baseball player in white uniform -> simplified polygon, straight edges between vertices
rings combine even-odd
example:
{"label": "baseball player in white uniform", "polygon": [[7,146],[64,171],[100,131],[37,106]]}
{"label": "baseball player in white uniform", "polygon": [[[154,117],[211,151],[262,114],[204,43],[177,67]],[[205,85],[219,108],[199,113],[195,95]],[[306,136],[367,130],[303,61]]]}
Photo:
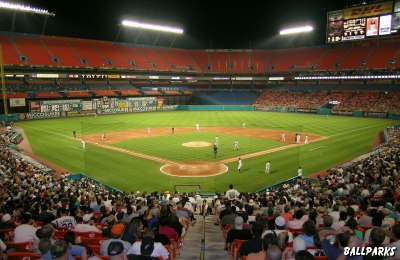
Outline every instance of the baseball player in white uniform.
{"label": "baseball player in white uniform", "polygon": [[309,139],[307,135],[306,134],[304,144],[308,144],[309,143]]}
{"label": "baseball player in white uniform", "polygon": [[239,156],[238,163],[238,171],[241,172],[242,165],[242,161],[240,157]]}
{"label": "baseball player in white uniform", "polygon": [[300,165],[297,172],[298,176],[298,177],[302,177],[303,170],[302,169]]}
{"label": "baseball player in white uniform", "polygon": [[151,134],[151,128],[149,126],[147,129],[148,134]]}
{"label": "baseball player in white uniform", "polygon": [[234,150],[237,151],[238,151],[238,148],[239,144],[238,140],[235,140],[234,143]]}
{"label": "baseball player in white uniform", "polygon": [[287,134],[283,133],[281,135],[281,140],[284,144],[286,141],[286,135]]}
{"label": "baseball player in white uniform", "polygon": [[215,136],[214,142],[214,146],[215,144],[218,148],[219,143],[219,139],[218,136]]}
{"label": "baseball player in white uniform", "polygon": [[82,142],[82,150],[85,150],[86,144],[85,140],[82,140],[81,144]]}
{"label": "baseball player in white uniform", "polygon": [[300,134],[297,134],[296,137],[296,143],[299,144],[300,144],[300,138],[301,138]]}
{"label": "baseball player in white uniform", "polygon": [[101,138],[102,140],[102,141],[106,140],[106,135],[107,134],[103,133]]}
{"label": "baseball player in white uniform", "polygon": [[243,121],[242,126],[243,129],[244,127],[245,129],[246,125]]}
{"label": "baseball player in white uniform", "polygon": [[270,165],[271,167],[270,161],[267,161],[266,166],[265,173],[268,175],[270,172]]}
{"label": "baseball player in white uniform", "polygon": [[199,131],[200,131],[200,126],[197,122],[196,124],[196,130]]}

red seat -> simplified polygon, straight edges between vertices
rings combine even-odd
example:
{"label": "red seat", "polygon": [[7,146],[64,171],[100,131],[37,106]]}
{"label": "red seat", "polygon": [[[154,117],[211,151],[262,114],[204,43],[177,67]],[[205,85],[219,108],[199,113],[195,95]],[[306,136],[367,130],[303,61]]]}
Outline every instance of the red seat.
{"label": "red seat", "polygon": [[241,244],[248,240],[244,240],[236,239],[233,242],[232,246],[231,244],[231,254],[233,255],[233,259],[237,259],[237,258]]}
{"label": "red seat", "polygon": [[12,252],[7,254],[7,259],[12,260],[32,260],[41,259],[42,257],[42,255],[40,254],[36,254],[28,252]]}
{"label": "red seat", "polygon": [[90,238],[86,237],[81,237],[82,244],[83,243],[84,243],[90,246],[91,245],[99,245],[103,242],[101,241],[107,240],[107,238],[99,237]]}
{"label": "red seat", "polygon": [[314,256],[314,259],[317,260],[327,260],[328,259],[327,256]]}
{"label": "red seat", "polygon": [[100,232],[74,232],[77,238],[79,236],[89,238],[95,238],[102,237],[102,233]]}
{"label": "red seat", "polygon": [[20,243],[6,242],[7,249],[11,249],[13,248],[18,252],[32,252],[33,242],[24,242]]}

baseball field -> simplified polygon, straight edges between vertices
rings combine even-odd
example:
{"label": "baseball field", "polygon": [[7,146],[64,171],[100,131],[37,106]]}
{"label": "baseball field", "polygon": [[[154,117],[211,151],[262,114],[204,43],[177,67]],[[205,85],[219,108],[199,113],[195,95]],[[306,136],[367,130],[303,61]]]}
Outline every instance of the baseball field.
{"label": "baseball field", "polygon": [[[278,113],[243,111],[209,111],[193,112],[175,111],[173,112],[155,112],[43,120],[20,122],[16,125],[23,128],[34,154],[73,173],[84,173],[111,186],[127,192],[136,191],[172,191],[175,184],[200,184],[202,192],[224,192],[231,183],[240,191],[253,191],[289,178],[296,176],[298,167],[302,166],[304,175],[308,176],[347,161],[370,150],[379,133],[384,127],[394,125],[395,121],[382,119],[343,117],[302,114]],[[213,146],[216,135],[219,141],[217,155],[214,159]],[[265,175],[265,162],[271,161],[271,171],[269,175]],[[301,145],[294,143],[296,133],[301,133]],[[241,171],[237,170],[239,157],[244,161]],[[234,140],[239,141],[239,150],[234,149]],[[281,141],[281,133],[286,134],[286,142]],[[82,139],[86,140],[86,150],[82,149]],[[306,134],[309,138],[309,144],[303,144]],[[200,125],[200,132],[195,129],[196,123]],[[76,131],[77,137],[72,136],[72,131]],[[104,133],[106,140],[101,140]]]}

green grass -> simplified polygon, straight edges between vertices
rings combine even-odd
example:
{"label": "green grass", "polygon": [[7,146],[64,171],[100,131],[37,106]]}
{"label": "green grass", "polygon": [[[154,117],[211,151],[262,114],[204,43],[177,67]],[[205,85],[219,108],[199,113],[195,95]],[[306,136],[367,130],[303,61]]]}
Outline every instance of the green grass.
{"label": "green grass", "polygon": [[[282,143],[270,140],[241,137],[225,134],[217,134],[209,132],[199,132],[195,131],[193,132],[147,138],[129,140],[113,144],[113,146],[162,158],[178,162],[181,161],[216,161],[264,150],[280,146],[282,146]],[[218,155],[216,159],[214,159],[213,150],[213,146],[197,148],[183,146],[182,143],[197,141],[213,144],[216,134],[219,138]],[[233,144],[235,139],[239,140],[240,151],[235,151]]]}
{"label": "green grass", "polygon": [[[172,190],[174,184],[201,184],[203,192],[225,191],[231,182],[239,191],[253,191],[296,175],[298,165],[302,166],[304,175],[310,175],[349,160],[368,151],[379,131],[385,127],[397,123],[391,120],[363,118],[323,116],[316,115],[280,113],[223,111],[191,112],[174,111],[170,112],[143,113],[81,118],[71,118],[18,122],[19,126],[23,127],[35,154],[67,169],[71,172],[84,172],[90,176],[110,185],[125,191],[137,191]],[[109,132],[130,129],[143,129],[149,126],[153,128],[166,127],[194,126],[198,122],[201,127],[214,126],[240,127],[242,122],[246,122],[246,127],[295,131],[330,137],[326,140],[243,160],[242,174],[237,172],[237,161],[226,165],[230,168],[226,174],[207,178],[191,178],[173,177],[162,174],[159,169],[162,164],[129,155],[111,151],[88,143],[86,152],[82,152],[80,142],[71,138],[73,129],[77,131],[78,137],[82,134]],[[203,139],[209,142],[213,141],[214,133],[189,133],[121,142],[117,146],[170,159],[186,161],[201,160],[212,160],[212,148],[183,148],[180,143],[187,140],[194,141]],[[256,151],[262,147],[280,145],[272,141],[239,137],[240,141],[240,153],[247,151]],[[219,151],[219,159],[235,155],[233,148],[234,135],[218,134],[222,146]],[[271,175],[266,176],[264,172],[266,160],[271,160]]]}

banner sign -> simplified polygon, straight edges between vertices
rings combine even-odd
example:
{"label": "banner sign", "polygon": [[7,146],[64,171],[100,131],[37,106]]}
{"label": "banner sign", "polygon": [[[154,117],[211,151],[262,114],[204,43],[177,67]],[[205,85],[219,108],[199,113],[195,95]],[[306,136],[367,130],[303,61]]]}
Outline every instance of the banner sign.
{"label": "banner sign", "polygon": [[10,98],[9,101],[10,103],[10,107],[25,107],[26,105],[26,103],[25,98]]}

